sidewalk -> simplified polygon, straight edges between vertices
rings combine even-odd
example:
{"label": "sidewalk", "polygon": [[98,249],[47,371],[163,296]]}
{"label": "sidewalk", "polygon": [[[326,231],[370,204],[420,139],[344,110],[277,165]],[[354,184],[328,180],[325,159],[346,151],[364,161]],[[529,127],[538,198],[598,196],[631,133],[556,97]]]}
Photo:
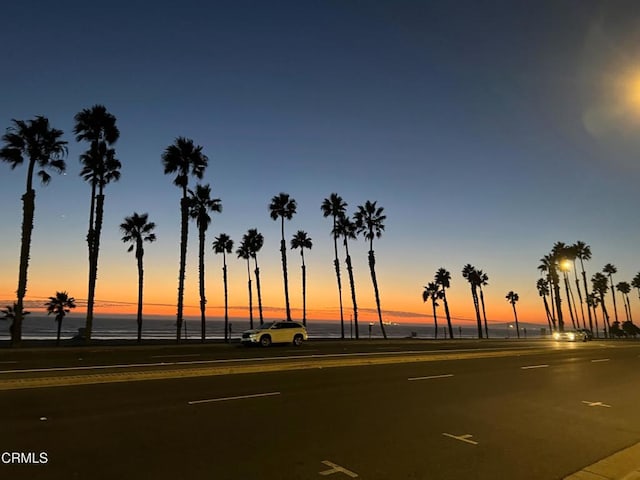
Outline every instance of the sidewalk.
{"label": "sidewalk", "polygon": [[616,453],[585,468],[571,475],[567,476],[564,480],[640,480],[640,442],[638,444]]}

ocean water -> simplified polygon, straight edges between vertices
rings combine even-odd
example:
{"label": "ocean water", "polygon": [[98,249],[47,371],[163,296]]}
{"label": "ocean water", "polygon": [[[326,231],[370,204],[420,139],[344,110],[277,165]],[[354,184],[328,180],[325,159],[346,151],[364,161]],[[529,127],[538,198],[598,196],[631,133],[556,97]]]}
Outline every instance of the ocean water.
{"label": "ocean water", "polygon": [[[134,316],[95,316],[92,338],[103,340],[132,340],[137,338],[137,323]],[[26,318],[23,324],[23,339],[28,340],[56,339],[57,325],[53,317],[32,315]],[[432,324],[401,323],[384,324],[388,338],[413,338],[430,339],[434,338],[434,328]],[[176,339],[176,319],[150,317],[143,320],[142,339]],[[341,338],[340,322],[323,320],[307,320],[307,328],[310,338]],[[63,320],[60,339],[70,339],[77,335],[80,328],[85,327],[85,317],[70,315]],[[212,318],[206,321],[206,339],[224,339],[224,319]],[[490,338],[514,338],[516,334],[512,324],[501,323],[488,326]],[[185,318],[183,326],[183,338],[200,338],[200,318]],[[359,322],[360,338],[383,338],[379,323]],[[477,330],[475,325],[453,325],[454,338],[477,338]],[[242,331],[250,328],[249,319],[230,319],[232,338],[240,338]],[[544,334],[542,325],[532,324],[521,324],[521,337],[525,336],[525,328],[527,338],[538,338]],[[9,322],[0,321],[0,340],[10,340]],[[345,338],[355,338],[355,327],[352,322],[345,322]],[[438,339],[448,338],[448,333],[446,327],[439,326]],[[254,320],[254,326],[259,326],[259,320]]]}

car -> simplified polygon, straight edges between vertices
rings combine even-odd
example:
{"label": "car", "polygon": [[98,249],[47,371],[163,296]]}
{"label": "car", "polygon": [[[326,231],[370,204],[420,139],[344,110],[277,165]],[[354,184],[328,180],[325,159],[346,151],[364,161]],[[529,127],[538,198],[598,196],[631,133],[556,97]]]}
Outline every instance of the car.
{"label": "car", "polygon": [[244,345],[259,345],[263,347],[267,347],[273,344],[284,343],[291,343],[295,346],[299,346],[309,338],[305,326],[300,323],[292,321],[275,321],[273,322],[267,322],[254,329],[248,330],[242,333],[241,342]]}
{"label": "car", "polygon": [[587,333],[583,330],[568,330],[566,331],[557,331],[553,333],[553,339],[557,341],[568,341],[572,342],[577,341],[581,341],[585,342],[589,340]]}
{"label": "car", "polygon": [[583,333],[585,336],[585,340],[583,341],[589,341],[593,340],[593,333],[591,330],[587,329],[577,329],[577,331]]}

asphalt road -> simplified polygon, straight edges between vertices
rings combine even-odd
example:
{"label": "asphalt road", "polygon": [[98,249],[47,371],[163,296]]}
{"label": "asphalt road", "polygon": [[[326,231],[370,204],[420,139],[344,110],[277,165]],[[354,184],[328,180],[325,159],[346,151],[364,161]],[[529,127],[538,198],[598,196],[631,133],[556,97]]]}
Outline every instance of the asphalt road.
{"label": "asphalt road", "polygon": [[[369,344],[309,342],[300,350],[285,346],[269,350],[236,348],[231,346],[184,346],[90,352],[91,346],[83,350],[0,352],[0,452],[46,453],[47,462],[38,464],[0,464],[0,479],[559,479],[640,440],[640,416],[637,414],[640,343],[594,341],[586,344],[555,344],[554,342],[374,342]],[[233,371],[238,365],[277,365],[277,370],[262,373],[206,374],[213,366]],[[12,381],[55,378],[60,386],[22,388]],[[126,378],[127,372],[163,372],[165,379]],[[67,378],[95,378],[97,383],[68,385]],[[181,372],[194,369],[204,373],[201,376],[183,377]],[[193,355],[151,360],[159,351],[166,355]],[[48,370],[100,366],[98,370]],[[127,360],[142,366],[124,367]],[[340,368],[339,363],[360,362]]]}

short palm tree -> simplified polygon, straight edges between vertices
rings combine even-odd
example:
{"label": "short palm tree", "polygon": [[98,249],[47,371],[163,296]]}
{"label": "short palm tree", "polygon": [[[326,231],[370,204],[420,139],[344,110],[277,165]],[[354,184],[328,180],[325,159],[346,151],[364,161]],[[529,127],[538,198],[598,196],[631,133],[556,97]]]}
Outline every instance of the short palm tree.
{"label": "short palm tree", "polygon": [[95,105],[90,108],[84,109],[75,115],[74,133],[78,142],[86,141],[89,145],[88,150],[79,157],[83,166],[80,174],[91,186],[89,228],[87,236],[89,260],[89,271],[85,336],[86,340],[90,340],[92,332],[94,306],[101,232],[104,214],[104,189],[110,182],[119,180],[121,164],[115,156],[115,151],[112,147],[118,140],[120,133],[116,125],[116,118],[102,105]]}
{"label": "short palm tree", "polygon": [[435,284],[439,287],[442,295],[442,299],[443,299],[448,326],[449,338],[453,339],[453,331],[446,293],[446,289],[450,288],[450,284],[451,276],[449,271],[444,268],[439,268],[436,273],[434,279]]}
{"label": "short palm tree", "polygon": [[[585,300],[589,294],[587,278],[584,266],[584,261],[590,260],[592,256],[590,246],[585,243],[581,241],[577,241],[574,245],[576,256],[576,258],[580,260],[581,272],[585,293]],[[593,323],[591,313],[591,309],[587,308],[588,317],[590,330],[593,331]],[[580,289],[577,290],[580,292]]]}
{"label": "short palm tree", "polygon": [[[329,197],[324,199],[321,208],[324,217],[332,216],[332,234],[334,242],[334,265],[338,287],[341,327],[341,338],[345,338],[344,327],[344,321],[342,295],[341,277],[338,256],[337,240],[339,235],[337,232],[337,227],[338,219],[345,216],[347,204],[337,193],[332,193]],[[356,316],[356,338],[358,338],[357,333],[357,314],[353,314]]]}
{"label": "short palm tree", "polygon": [[66,167],[64,159],[67,154],[67,142],[61,139],[63,132],[50,126],[48,119],[42,116],[38,116],[29,121],[12,120],[13,124],[2,137],[4,144],[0,150],[0,160],[8,163],[13,170],[27,159],[28,164],[26,182],[26,191],[22,197],[23,207],[23,212],[17,295],[17,300],[11,332],[11,341],[14,346],[20,345],[22,337],[22,324],[24,313],[24,299],[27,289],[28,267],[35,209],[35,199],[36,195],[33,185],[33,179],[36,168],[39,168],[38,174],[43,185],[48,184],[51,179],[48,169],[53,169],[60,173],[64,172]]}
{"label": "short palm tree", "polygon": [[298,230],[291,240],[291,248],[294,249],[300,248],[301,257],[302,283],[303,312],[303,323],[306,327],[306,268],[304,258],[304,249],[311,249],[313,245],[312,240],[305,231]]}
{"label": "short palm tree", "polygon": [[605,337],[607,337],[609,332],[611,328],[609,316],[606,308],[605,301],[605,296],[609,288],[609,279],[602,273],[598,272],[592,276],[592,290],[597,297],[600,305],[602,309],[604,326],[605,330]]}
{"label": "short palm tree", "polygon": [[365,205],[360,205],[354,216],[357,232],[363,235],[365,239],[369,241],[368,261],[374,290],[377,308],[380,326],[385,340],[387,337],[381,311],[379,292],[375,268],[375,254],[373,248],[373,242],[374,238],[380,238],[385,228],[384,222],[387,218],[383,213],[383,207],[378,207],[376,201],[372,202],[367,200]]}
{"label": "short palm tree", "polygon": [[604,267],[602,271],[607,275],[609,279],[614,308],[614,313],[615,321],[618,322],[618,318],[616,300],[615,290],[614,285],[613,274],[617,273],[617,268],[613,264],[608,263]]}
{"label": "short palm tree", "polygon": [[201,323],[201,342],[204,343],[206,336],[206,306],[205,283],[205,256],[206,232],[211,222],[211,217],[208,212],[222,212],[222,206],[220,198],[211,198],[211,189],[210,185],[203,185],[197,184],[195,191],[189,189],[189,214],[191,218],[195,220],[198,228],[199,236],[199,287],[200,301]]}
{"label": "short palm tree", "polygon": [[[11,337],[13,337],[13,333],[14,324],[16,316],[17,303],[14,302],[13,306],[9,305],[4,309],[0,311],[3,316],[0,319],[5,320],[10,322],[9,328]],[[31,313],[27,311],[22,311],[22,318]]]}
{"label": "short palm tree", "polygon": [[482,323],[480,315],[479,300],[477,289],[481,282],[480,277],[475,267],[470,264],[466,264],[463,268],[462,273],[463,277],[469,282],[472,296],[477,323],[478,338],[482,338]]}
{"label": "short palm tree", "polygon": [[239,247],[237,248],[236,253],[237,257],[243,259],[247,261],[248,288],[249,311],[250,327],[252,330],[254,326],[253,319],[252,294],[252,283],[250,269],[250,263],[251,255],[249,246],[247,242],[247,239],[243,237],[243,239]]}
{"label": "short palm tree", "polygon": [[536,281],[536,286],[540,297],[542,297],[550,331],[555,331],[555,322],[550,311],[548,302],[547,297],[550,293],[549,286],[549,282],[545,278],[541,278]]}
{"label": "short palm tree", "polygon": [[75,299],[69,296],[67,292],[63,291],[64,292],[56,292],[56,295],[49,297],[49,302],[45,303],[46,304],[48,315],[55,313],[55,320],[58,324],[57,329],[57,334],[56,345],[59,345],[61,330],[61,325],[64,318],[70,310],[76,308]]}
{"label": "short palm tree", "polygon": [[273,197],[269,206],[270,216],[273,220],[281,219],[281,243],[280,247],[284,282],[284,287],[286,310],[286,317],[287,321],[291,321],[291,317],[288,287],[286,245],[284,229],[284,220],[291,220],[297,209],[296,201],[289,196],[289,194],[281,193]]}
{"label": "short palm tree", "polygon": [[156,223],[148,221],[148,213],[140,214],[134,212],[132,216],[126,217],[120,227],[123,237],[120,239],[125,243],[131,243],[127,252],[135,251],[135,256],[137,261],[138,279],[138,296],[137,319],[137,342],[141,343],[142,326],[143,318],[142,314],[143,308],[143,286],[144,272],[143,268],[144,242],[154,242],[157,236],[153,232]]}
{"label": "short palm tree", "polygon": [[190,175],[201,179],[208,164],[208,157],[202,153],[202,146],[195,146],[193,140],[178,136],[173,144],[167,147],[162,155],[162,160],[165,174],[176,174],[173,184],[181,189],[182,195],[180,204],[181,208],[181,227],[179,273],[176,331],[176,340],[180,342],[183,319],[183,310],[184,288],[188,234],[189,206],[188,187]]}
{"label": "short palm tree", "polygon": [[485,335],[487,339],[489,338],[488,325],[486,313],[484,297],[483,290],[483,286],[488,286],[488,282],[489,278],[487,274],[481,270],[477,270],[477,273],[479,281],[480,302],[481,304],[484,323],[485,331]]}
{"label": "short palm tree", "polygon": [[517,338],[520,338],[519,328],[519,324],[515,305],[519,298],[518,294],[512,291],[509,291],[505,297],[512,306],[513,309],[516,326]]}
{"label": "short palm tree", "polygon": [[249,229],[247,233],[243,237],[243,244],[246,244],[250,257],[254,259],[254,265],[255,267],[254,272],[256,280],[256,287],[258,298],[260,325],[264,324],[261,292],[260,275],[257,258],[257,254],[263,246],[264,242],[264,236],[255,229]]}
{"label": "short palm tree", "polygon": [[[338,236],[342,237],[346,255],[345,260],[349,277],[353,309],[353,318],[355,329],[355,338],[359,340],[359,332],[358,311],[356,293],[353,271],[353,268],[348,246],[348,241],[357,239],[357,229],[355,223],[346,215],[338,216],[334,229],[332,229],[332,234],[334,237]],[[344,337],[344,332],[342,334]]]}
{"label": "short palm tree", "polygon": [[625,306],[626,318],[627,321],[632,321],[631,310],[628,294],[631,292],[631,285],[627,282],[619,282],[616,286],[617,291],[619,291],[623,296],[623,301]]}
{"label": "short palm tree", "polygon": [[443,292],[435,282],[431,282],[424,286],[424,289],[422,297],[424,302],[431,299],[433,313],[434,327],[434,338],[437,339],[438,335],[437,309],[438,305],[437,300],[443,298]]}
{"label": "short palm tree", "polygon": [[226,254],[232,254],[234,241],[225,233],[221,233],[215,240],[213,243],[213,249],[216,254],[222,253],[223,257],[223,267],[222,269],[223,273],[224,295],[225,312],[224,333],[224,338],[225,342],[229,342],[228,329],[228,284],[227,273]]}

